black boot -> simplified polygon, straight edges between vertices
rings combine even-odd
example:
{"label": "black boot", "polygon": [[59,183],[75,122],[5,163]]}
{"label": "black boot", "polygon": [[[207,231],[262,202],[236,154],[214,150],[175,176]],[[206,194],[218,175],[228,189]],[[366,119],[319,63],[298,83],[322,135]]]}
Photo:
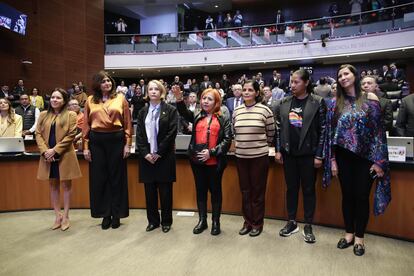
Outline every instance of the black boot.
{"label": "black boot", "polygon": [[212,202],[212,224],[211,235],[218,235],[221,233],[220,224],[221,205],[221,201],[220,203]]}
{"label": "black boot", "polygon": [[212,235],[219,235],[221,232],[220,226],[220,222],[219,219],[213,219],[212,223],[211,234]]}
{"label": "black boot", "polygon": [[197,225],[194,227],[193,232],[195,234],[199,234],[203,232],[204,230],[208,228],[207,222],[206,218],[200,218],[200,219]]}
{"label": "black boot", "polygon": [[203,202],[197,202],[199,215],[199,220],[198,224],[194,227],[193,232],[195,234],[199,234],[203,232],[204,230],[208,228],[207,219],[207,204]]}

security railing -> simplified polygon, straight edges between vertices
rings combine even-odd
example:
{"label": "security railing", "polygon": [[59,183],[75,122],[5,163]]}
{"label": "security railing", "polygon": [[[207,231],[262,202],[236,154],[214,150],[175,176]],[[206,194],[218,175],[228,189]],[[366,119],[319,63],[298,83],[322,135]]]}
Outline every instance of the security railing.
{"label": "security railing", "polygon": [[137,34],[123,34],[105,35],[105,54],[134,53],[178,51],[182,51],[239,47],[247,47],[265,45],[291,43],[302,43],[306,44],[311,41],[318,40],[324,41],[330,39],[344,37],[359,36],[377,33],[395,31],[414,27],[414,2],[353,14],[349,14],[331,17],[326,17],[296,21],[287,21],[282,23],[239,27],[235,28],[204,30],[162,34],[141,35]]}

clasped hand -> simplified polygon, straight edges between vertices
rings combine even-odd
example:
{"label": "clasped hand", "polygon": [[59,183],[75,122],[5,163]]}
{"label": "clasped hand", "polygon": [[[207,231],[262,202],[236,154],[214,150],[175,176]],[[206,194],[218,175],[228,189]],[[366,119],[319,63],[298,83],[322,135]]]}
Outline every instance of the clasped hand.
{"label": "clasped hand", "polygon": [[150,153],[146,155],[145,158],[146,160],[152,164],[155,164],[158,159],[162,157],[156,153]]}
{"label": "clasped hand", "polygon": [[208,149],[205,149],[197,153],[197,157],[201,162],[205,162],[206,161],[210,158],[210,154]]}
{"label": "clasped hand", "polygon": [[46,162],[54,162],[55,160],[54,156],[56,153],[54,149],[49,149],[44,152],[44,157],[46,160]]}

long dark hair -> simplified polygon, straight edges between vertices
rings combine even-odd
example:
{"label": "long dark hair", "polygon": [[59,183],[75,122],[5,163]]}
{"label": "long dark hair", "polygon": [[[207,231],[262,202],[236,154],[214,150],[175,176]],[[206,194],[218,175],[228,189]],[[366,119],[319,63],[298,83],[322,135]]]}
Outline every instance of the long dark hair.
{"label": "long dark hair", "polygon": [[116,89],[116,84],[112,77],[106,72],[102,70],[93,76],[92,81],[93,81],[92,85],[93,95],[93,102],[97,104],[98,103],[102,100],[103,96],[101,89],[101,85],[102,81],[105,77],[108,77],[112,84],[112,88],[110,94],[110,99],[115,98],[117,94]]}
{"label": "long dark hair", "polygon": [[300,69],[295,71],[292,73],[298,75],[301,80],[305,82],[309,81],[308,82],[308,85],[306,87],[306,93],[311,94],[313,91],[312,84],[310,80],[310,75],[308,71],[303,69]]}
{"label": "long dark hair", "polygon": [[350,70],[350,72],[354,75],[355,79],[354,85],[355,91],[355,103],[358,110],[360,110],[361,107],[363,102],[366,98],[362,92],[361,89],[360,80],[359,75],[357,70],[353,65],[349,64],[344,64],[339,67],[339,68],[337,72],[337,82],[336,103],[336,112],[337,114],[341,114],[343,110],[345,103],[345,99],[346,93],[343,88],[339,82],[338,77],[338,75],[341,70],[346,68]]}
{"label": "long dark hair", "polygon": [[255,98],[256,103],[262,102],[263,100],[263,92],[261,88],[260,89],[260,84],[258,82],[251,80],[246,80],[243,84],[244,87],[247,84],[251,84],[253,87],[256,93],[258,92],[258,94]]}

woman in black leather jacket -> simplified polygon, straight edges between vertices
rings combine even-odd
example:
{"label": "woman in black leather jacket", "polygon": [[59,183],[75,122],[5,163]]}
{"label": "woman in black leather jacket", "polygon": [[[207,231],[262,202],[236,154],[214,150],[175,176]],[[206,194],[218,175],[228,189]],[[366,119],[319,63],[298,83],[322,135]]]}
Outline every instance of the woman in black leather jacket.
{"label": "woman in black leather jacket", "polygon": [[222,115],[220,111],[221,99],[219,92],[215,89],[210,88],[203,91],[200,102],[201,111],[195,114],[188,110],[183,100],[183,93],[178,86],[173,86],[172,90],[176,97],[177,101],[177,109],[180,115],[193,124],[191,141],[189,146],[190,162],[193,172],[196,186],[197,198],[197,204],[199,215],[199,221],[193,230],[193,234],[199,234],[208,228],[207,221],[207,195],[209,189],[211,194],[212,216],[212,225],[211,234],[216,235],[220,234],[220,217],[222,202],[222,175],[227,163],[226,156],[230,146],[232,137],[230,120]]}

